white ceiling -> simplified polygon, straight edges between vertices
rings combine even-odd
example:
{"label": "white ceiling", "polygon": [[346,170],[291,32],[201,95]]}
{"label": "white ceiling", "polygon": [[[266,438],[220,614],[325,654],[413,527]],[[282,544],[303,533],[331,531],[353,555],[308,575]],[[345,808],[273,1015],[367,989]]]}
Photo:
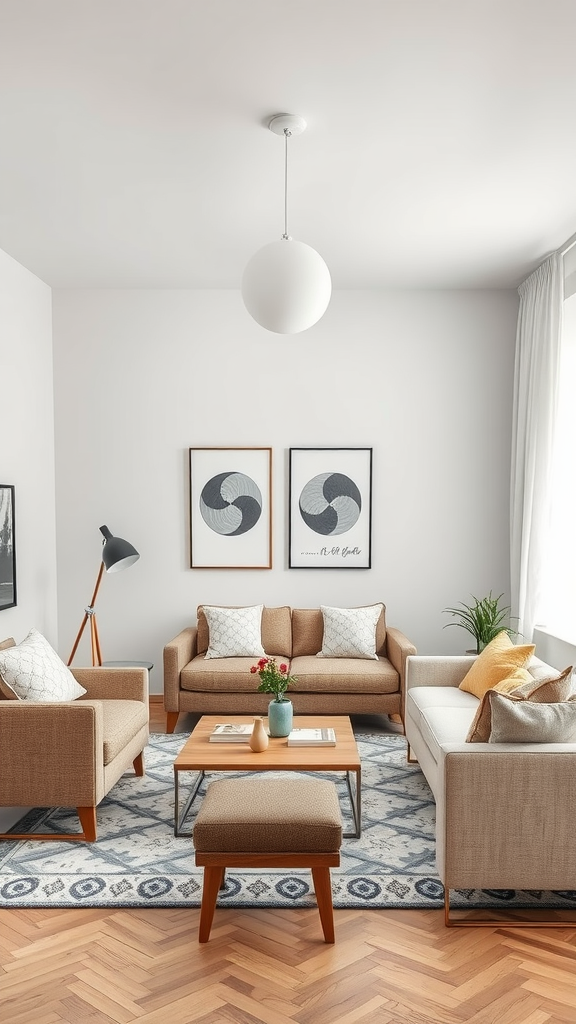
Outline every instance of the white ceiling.
{"label": "white ceiling", "polygon": [[422,287],[509,287],[517,285],[541,259],[576,231],[576,0],[0,0],[0,247],[53,287],[238,288],[245,263],[258,248],[283,234],[284,142],[265,128],[268,117],[281,111],[299,114],[309,122],[307,132],[289,143],[289,231],[316,248],[328,263],[335,288]]}

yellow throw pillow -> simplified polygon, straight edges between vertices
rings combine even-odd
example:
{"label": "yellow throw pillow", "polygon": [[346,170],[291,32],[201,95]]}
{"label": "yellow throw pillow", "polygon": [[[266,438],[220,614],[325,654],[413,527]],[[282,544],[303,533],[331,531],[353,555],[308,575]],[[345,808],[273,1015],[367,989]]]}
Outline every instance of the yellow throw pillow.
{"label": "yellow throw pillow", "polygon": [[460,689],[471,693],[480,700],[486,691],[493,688],[499,683],[510,675],[514,669],[525,667],[529,661],[535,650],[535,645],[514,645],[505,631],[501,631],[481,652],[460,684]]}

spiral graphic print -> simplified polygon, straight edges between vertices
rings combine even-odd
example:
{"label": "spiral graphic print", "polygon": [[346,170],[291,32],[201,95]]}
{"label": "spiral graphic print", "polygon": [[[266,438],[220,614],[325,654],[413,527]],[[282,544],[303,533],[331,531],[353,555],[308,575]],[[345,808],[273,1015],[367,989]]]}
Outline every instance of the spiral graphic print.
{"label": "spiral graphic print", "polygon": [[225,472],[212,477],[203,487],[199,502],[200,512],[207,526],[216,533],[223,536],[238,536],[251,530],[257,523],[262,512],[262,495],[255,481],[247,475],[237,472]]}
{"label": "spiral graphic print", "polygon": [[303,520],[315,533],[325,536],[334,536],[348,532],[357,523],[362,507],[362,498],[358,487],[351,478],[341,473],[322,473],[312,478],[304,487],[299,498],[299,509]]}

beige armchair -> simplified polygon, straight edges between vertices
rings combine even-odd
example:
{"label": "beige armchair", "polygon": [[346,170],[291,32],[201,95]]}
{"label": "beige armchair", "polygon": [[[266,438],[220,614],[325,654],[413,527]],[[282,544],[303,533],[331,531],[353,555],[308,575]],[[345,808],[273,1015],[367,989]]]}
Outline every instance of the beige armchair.
{"label": "beige armchair", "polygon": [[88,692],[75,701],[53,703],[0,699],[0,807],[76,807],[82,832],[70,834],[0,834],[0,840],[17,839],[95,840],[97,829],[96,807],[122,775],[133,767],[135,775],[144,775],[143,753],[149,733],[148,673],[144,668],[71,668],[76,679]]}

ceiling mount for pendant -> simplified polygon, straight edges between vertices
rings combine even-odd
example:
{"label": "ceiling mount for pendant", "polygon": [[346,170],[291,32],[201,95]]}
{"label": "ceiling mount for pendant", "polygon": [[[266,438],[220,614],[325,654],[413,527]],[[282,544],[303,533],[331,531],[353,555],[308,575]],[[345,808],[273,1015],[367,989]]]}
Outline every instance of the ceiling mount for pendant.
{"label": "ceiling mount for pendant", "polygon": [[272,117],[268,124],[269,129],[276,134],[282,136],[287,132],[292,136],[296,136],[301,134],[306,130],[307,122],[303,118],[296,115],[286,114],[279,114]]}
{"label": "ceiling mount for pendant", "polygon": [[268,129],[285,140],[284,219],[284,233],[279,241],[267,244],[251,258],[245,269],[242,281],[242,297],[248,312],[264,329],[281,334],[295,334],[307,329],[317,322],[325,312],[331,297],[331,280],[329,270],[321,256],[309,245],[292,239],[288,233],[288,140],[303,133],[307,126],[306,121],[297,115],[277,114],[268,121]]}

